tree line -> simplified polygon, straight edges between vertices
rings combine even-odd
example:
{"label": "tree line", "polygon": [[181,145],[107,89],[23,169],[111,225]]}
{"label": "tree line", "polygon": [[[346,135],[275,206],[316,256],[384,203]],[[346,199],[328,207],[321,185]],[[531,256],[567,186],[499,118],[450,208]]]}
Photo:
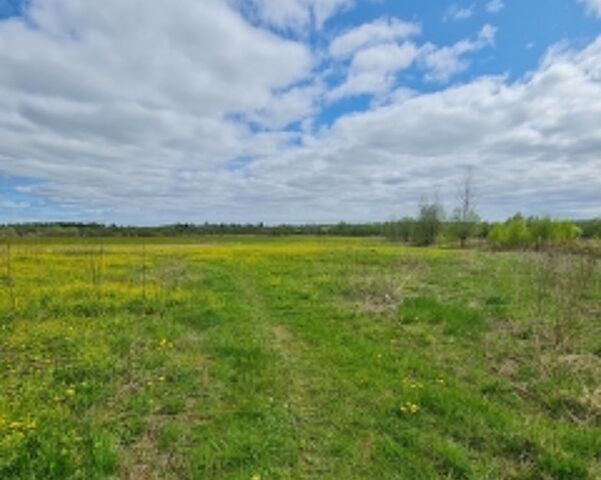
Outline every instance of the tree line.
{"label": "tree line", "polygon": [[95,223],[62,222],[28,223],[0,225],[0,235],[6,237],[174,237],[217,235],[269,235],[273,236],[296,235],[321,235],[358,237],[377,236],[382,235],[383,223],[373,223],[355,224],[342,222],[337,224],[313,224],[301,225],[285,224],[279,225],[223,223],[206,223],[202,224],[182,223],[159,226],[126,226],[113,224],[107,225]]}
{"label": "tree line", "polygon": [[487,241],[491,246],[501,248],[525,248],[567,244],[579,238],[601,238],[601,219],[574,221],[560,221],[545,217],[527,217],[517,214],[503,222],[491,222],[481,221],[472,209],[457,210],[447,219],[439,202],[422,202],[419,206],[417,216],[388,222],[355,224],[351,223],[295,225],[235,224],[191,224],[185,223],[161,226],[135,226],[107,225],[96,223],[61,222],[45,223],[28,223],[0,225],[0,236],[5,237],[172,237],[218,235],[255,235],[278,236],[296,235],[370,237],[384,236],[390,240],[421,246],[454,242],[463,247],[470,241]]}

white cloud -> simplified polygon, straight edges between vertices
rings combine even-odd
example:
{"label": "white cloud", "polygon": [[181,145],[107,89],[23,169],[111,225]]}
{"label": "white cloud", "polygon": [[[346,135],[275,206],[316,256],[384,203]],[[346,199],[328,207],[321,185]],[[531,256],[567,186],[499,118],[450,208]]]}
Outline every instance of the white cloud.
{"label": "white cloud", "polygon": [[313,0],[312,2],[313,13],[316,25],[318,28],[322,28],[325,22],[341,10],[349,9],[355,4],[354,0]]}
{"label": "white cloud", "polygon": [[24,209],[30,206],[31,205],[27,202],[20,201],[6,200],[1,200],[0,203],[0,208],[7,209]]}
{"label": "white cloud", "polygon": [[427,71],[426,78],[432,81],[446,81],[452,76],[465,70],[469,65],[469,61],[464,58],[465,54],[477,51],[483,48],[494,45],[494,41],[497,29],[493,26],[486,24],[480,31],[476,40],[462,40],[451,46],[439,47],[429,44],[425,45],[420,53],[420,60],[424,67]]}
{"label": "white cloud", "polygon": [[489,24],[485,24],[482,28],[479,33],[476,43],[477,46],[483,46],[481,47],[487,46],[494,45],[496,34],[498,30],[497,28]]}
{"label": "white cloud", "polygon": [[249,115],[248,119],[270,129],[277,129],[285,127],[300,120],[305,120],[316,114],[318,110],[317,102],[323,95],[326,87],[318,81],[307,86],[298,87],[294,87],[283,92],[275,93],[265,107]]}
{"label": "white cloud", "polygon": [[469,7],[461,7],[453,3],[446,11],[443,17],[443,21],[447,21],[452,20],[457,21],[469,19],[473,15],[474,11],[474,5],[470,5]]}
{"label": "white cloud", "polygon": [[269,25],[279,29],[286,29],[298,32],[304,32],[312,26],[317,30],[321,29],[327,20],[342,10],[348,9],[354,5],[354,0],[239,0],[231,0],[235,4],[244,9],[250,14]]}
{"label": "white cloud", "polygon": [[417,35],[421,32],[421,28],[418,24],[401,20],[393,17],[394,18],[381,18],[354,28],[340,35],[333,40],[330,45],[329,50],[330,55],[335,58],[342,58],[351,56],[360,49],[380,44],[388,43],[402,40],[411,36]]}
{"label": "white cloud", "polygon": [[[170,2],[58,0],[35,0],[29,18],[2,20],[0,29],[0,175],[31,180],[15,186],[20,200],[3,199],[17,204],[46,202],[46,208],[79,214],[83,219],[139,223],[160,223],[176,221],[322,221],[386,219],[395,214],[412,214],[421,194],[440,184],[442,194],[451,190],[465,163],[475,165],[483,215],[500,218],[522,208],[525,213],[599,215],[601,183],[601,37],[581,51],[552,48],[536,71],[513,83],[502,77],[484,78],[426,95],[396,87],[390,79],[400,71],[416,65],[434,78],[448,78],[469,53],[493,44],[495,27],[485,26],[477,37],[449,46],[415,46],[416,26],[403,30],[393,19],[382,21],[374,36],[353,35],[329,50],[348,67],[348,91],[392,91],[381,104],[374,103],[368,111],[342,116],[327,128],[314,121],[327,90],[314,69],[316,59],[308,47],[252,26],[222,0],[174,0]],[[22,218],[31,208],[23,204],[10,219]],[[281,128],[293,122],[304,124],[300,133]],[[377,80],[360,76],[376,72]]]}
{"label": "white cloud", "polygon": [[[37,193],[52,192],[53,197],[69,204],[117,208],[124,198],[136,198],[136,203],[155,194],[166,198],[180,193],[179,175],[186,172],[187,178],[204,178],[219,170],[230,158],[242,155],[264,155],[293,140],[291,134],[252,134],[236,117],[260,116],[264,122],[279,124],[300,120],[311,112],[292,85],[309,77],[314,62],[307,47],[251,26],[221,0],[155,2],[107,0],[101,4],[82,0],[37,0],[32,3],[28,18],[4,20],[0,24],[0,171],[12,176],[41,178]],[[284,114],[272,110],[276,97],[292,108]]]}
{"label": "white cloud", "polygon": [[390,91],[394,85],[396,73],[411,66],[418,54],[418,50],[412,42],[407,42],[402,44],[390,43],[369,47],[359,51],[352,60],[348,75],[344,83],[330,92],[328,96],[331,101],[342,97],[363,94],[384,94]]}
{"label": "white cloud", "polygon": [[490,13],[498,13],[503,10],[505,6],[503,0],[491,0],[487,3],[486,8],[486,10]]}
{"label": "white cloud", "polygon": [[418,62],[426,71],[426,79],[434,81],[446,81],[453,75],[465,69],[470,64],[463,56],[494,44],[496,28],[486,24],[480,31],[476,40],[463,40],[449,47],[438,47],[429,43],[417,48],[415,43],[408,41],[399,42],[399,40],[418,33],[420,26],[394,18],[385,20],[379,20],[356,28],[334,39],[330,45],[330,54],[335,60],[342,61],[346,60],[347,56],[352,55],[352,59],[346,73],[345,80],[325,96],[332,102],[344,97],[365,94],[385,96],[395,87],[397,74]]}
{"label": "white cloud", "polygon": [[601,0],[578,0],[579,2],[584,4],[586,7],[589,14],[599,17],[601,17]]}
{"label": "white cloud", "polygon": [[385,218],[414,212],[416,203],[424,192],[431,192],[434,185],[440,185],[443,198],[452,196],[465,165],[475,165],[480,208],[485,216],[502,218],[520,209],[527,214],[544,214],[590,216],[601,214],[601,156],[601,72],[601,36],[583,51],[551,50],[538,69],[517,82],[510,83],[503,77],[485,77],[466,84],[429,94],[398,95],[394,103],[369,111],[341,118],[330,128],[307,140],[304,147],[288,151],[276,158],[266,158],[252,166],[253,175],[273,185],[284,185],[289,198],[287,202],[324,220]]}
{"label": "white cloud", "polygon": [[354,28],[343,33],[333,39],[330,44],[329,51],[330,57],[337,62],[345,62],[351,58],[348,67],[342,67],[345,71],[345,80],[325,96],[330,101],[334,101],[344,97],[366,94],[382,96],[388,94],[395,85],[397,73],[410,67],[416,59],[418,54],[418,49],[413,42],[407,41],[408,37],[416,36],[421,33],[421,27],[416,23],[408,22],[394,18],[381,18]]}

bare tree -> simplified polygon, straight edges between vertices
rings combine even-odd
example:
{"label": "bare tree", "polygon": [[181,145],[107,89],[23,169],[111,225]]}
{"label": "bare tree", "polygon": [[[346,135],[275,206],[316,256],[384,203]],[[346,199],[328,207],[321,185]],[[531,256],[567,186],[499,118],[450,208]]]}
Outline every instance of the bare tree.
{"label": "bare tree", "polygon": [[458,238],[462,249],[464,247],[467,239],[474,234],[475,230],[480,219],[475,210],[475,193],[473,185],[473,167],[468,167],[462,180],[458,192],[458,200],[459,206],[454,210],[452,226],[454,235]]}

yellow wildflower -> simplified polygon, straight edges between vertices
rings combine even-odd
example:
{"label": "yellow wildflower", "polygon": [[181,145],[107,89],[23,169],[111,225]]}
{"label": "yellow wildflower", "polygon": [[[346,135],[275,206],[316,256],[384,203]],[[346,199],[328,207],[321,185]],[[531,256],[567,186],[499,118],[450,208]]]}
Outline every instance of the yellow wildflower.
{"label": "yellow wildflower", "polygon": [[414,414],[418,412],[420,408],[417,404],[411,402],[407,402],[401,406],[400,409],[401,413],[407,413]]}

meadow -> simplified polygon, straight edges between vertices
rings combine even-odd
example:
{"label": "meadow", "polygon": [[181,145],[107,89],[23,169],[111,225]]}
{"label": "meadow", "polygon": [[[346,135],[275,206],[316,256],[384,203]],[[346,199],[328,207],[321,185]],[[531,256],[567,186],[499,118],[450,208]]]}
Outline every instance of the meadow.
{"label": "meadow", "polygon": [[592,479],[601,479],[601,261],[595,257],[554,252],[530,253],[406,247],[377,239],[298,237],[272,238],[246,237],[19,240],[0,249],[0,478],[4,480],[185,479]]}

